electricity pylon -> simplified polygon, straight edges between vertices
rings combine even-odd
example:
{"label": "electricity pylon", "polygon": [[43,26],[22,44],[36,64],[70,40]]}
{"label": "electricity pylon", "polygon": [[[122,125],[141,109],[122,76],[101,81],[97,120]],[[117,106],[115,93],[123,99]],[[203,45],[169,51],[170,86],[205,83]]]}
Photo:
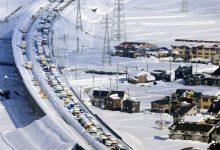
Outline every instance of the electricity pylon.
{"label": "electricity pylon", "polygon": [[127,40],[127,36],[125,20],[124,7],[123,0],[115,0],[113,16],[112,29],[112,34],[111,36],[112,40],[117,41],[125,41]]}
{"label": "electricity pylon", "polygon": [[104,67],[105,63],[109,63],[107,64],[110,65],[112,64],[111,57],[110,41],[109,28],[109,18],[108,14],[106,14],[105,21],[105,27],[104,42],[102,56],[102,64]]}

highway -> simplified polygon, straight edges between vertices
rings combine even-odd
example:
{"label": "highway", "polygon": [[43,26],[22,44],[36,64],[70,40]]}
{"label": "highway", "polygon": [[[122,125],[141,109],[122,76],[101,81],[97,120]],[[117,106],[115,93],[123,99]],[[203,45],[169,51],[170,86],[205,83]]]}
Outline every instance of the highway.
{"label": "highway", "polygon": [[51,30],[53,23],[62,11],[64,9],[72,2],[72,0],[68,0],[63,2],[55,1],[56,2],[42,1],[36,3],[25,12],[14,30],[13,34],[12,43],[13,53],[16,65],[22,77],[24,84],[36,102],[45,114],[51,118],[55,124],[59,125],[60,129],[63,131],[63,135],[68,137],[86,149],[95,149],[100,150],[109,149],[119,149],[117,150],[131,149],[115,132],[96,115],[93,114],[80,100],[74,90],[68,84],[56,64],[55,59],[52,55],[51,40]]}

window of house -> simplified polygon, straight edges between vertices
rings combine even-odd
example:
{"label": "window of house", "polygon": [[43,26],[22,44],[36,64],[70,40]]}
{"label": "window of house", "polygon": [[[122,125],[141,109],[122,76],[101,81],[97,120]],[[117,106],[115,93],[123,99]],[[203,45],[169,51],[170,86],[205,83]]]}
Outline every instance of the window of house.
{"label": "window of house", "polygon": [[204,104],[204,109],[209,109],[209,106],[205,105]]}
{"label": "window of house", "polygon": [[203,102],[208,102],[208,97],[203,97]]}
{"label": "window of house", "polygon": [[205,55],[209,55],[209,53],[205,53]]}

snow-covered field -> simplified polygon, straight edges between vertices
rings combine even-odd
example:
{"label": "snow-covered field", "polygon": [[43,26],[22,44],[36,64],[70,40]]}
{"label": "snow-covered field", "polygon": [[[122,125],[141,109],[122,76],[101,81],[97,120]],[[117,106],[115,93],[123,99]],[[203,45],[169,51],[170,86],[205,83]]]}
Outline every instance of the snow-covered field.
{"label": "snow-covered field", "polygon": [[[73,71],[66,71],[65,73],[71,84],[74,88],[80,90],[80,85],[84,89],[94,87],[109,88],[111,79],[112,88],[116,90],[116,76],[101,76],[95,75],[94,85],[92,75],[85,74],[84,71],[92,68],[99,69],[112,70],[116,71],[116,64],[120,65],[119,70],[124,71],[126,66],[133,66],[128,69],[130,70],[137,67],[139,69],[148,67],[149,71],[156,69],[169,69],[169,61],[159,60],[154,58],[146,59],[141,58],[137,59],[112,57],[113,66],[101,66],[101,58],[103,44],[104,26],[104,21],[103,16],[108,12],[112,12],[114,1],[104,0],[84,0],[82,6],[82,13],[84,33],[75,31],[76,6],[75,2],[65,10],[54,28],[54,39],[55,54],[59,62],[70,67]],[[180,0],[137,0],[133,1],[129,0],[125,0],[125,11],[128,40],[132,41],[151,42],[160,46],[165,46],[170,47],[170,45],[175,44],[174,39],[179,38],[206,40],[219,40],[220,22],[219,16],[220,12],[220,0],[189,0],[190,13],[186,14],[180,13]],[[208,93],[214,93],[219,91],[219,87],[206,87],[202,86],[196,87],[186,87],[179,81],[170,83],[159,82],[156,86],[151,84],[145,84],[144,86],[132,85],[120,82],[119,85],[119,90],[124,90],[129,92],[133,96],[137,97],[141,102],[141,110],[146,113],[132,114],[117,112],[104,111],[94,107],[88,106],[114,129],[129,145],[138,150],[155,149],[159,150],[166,149],[174,150],[192,146],[204,149],[208,146],[206,143],[176,140],[168,140],[168,129],[158,130],[157,125],[154,123],[161,117],[157,114],[151,114],[147,111],[150,107],[150,102],[170,94],[178,88],[188,88]],[[36,134],[33,138],[39,145],[33,145],[32,149],[44,149],[53,147],[54,143],[60,142],[67,147],[61,149],[71,148],[71,144],[68,143],[68,139],[61,141],[57,140],[60,136],[58,131],[54,135],[55,126],[50,126],[50,122],[46,117],[30,125],[23,129],[15,130],[16,129],[32,122],[34,119],[32,115],[26,115],[32,112],[26,107],[26,103],[22,99],[18,101],[18,96],[12,92],[13,97],[12,100],[0,102],[0,119],[1,125],[0,132],[13,130],[12,132],[1,134],[0,149],[8,149],[10,145],[5,144],[4,138],[7,138],[8,142],[17,147],[22,149],[19,142],[25,141],[26,134],[31,135]],[[21,5],[29,5],[34,0],[0,0],[0,20],[4,20],[4,18]],[[10,37],[12,29],[16,24],[17,16],[15,16],[8,23],[0,24],[0,37]],[[15,74],[6,67],[0,67],[1,88],[5,88],[3,78],[6,73],[10,76]],[[198,65],[198,72],[213,72],[218,66],[204,65]],[[18,80],[10,79],[6,81],[12,91],[19,89],[18,93],[23,87],[14,89],[14,85]],[[0,61],[9,60],[11,55],[3,55],[2,50],[6,48],[0,44],[1,53]],[[76,40],[77,34],[80,38],[80,53],[76,52]],[[47,138],[41,139],[42,136],[51,138],[53,142],[45,148]],[[181,63],[172,63],[171,71],[176,69]],[[173,117],[168,116],[164,116],[165,120],[171,122]],[[120,81],[124,80],[125,76],[119,76]],[[82,99],[89,100],[85,93]],[[90,10],[96,8],[98,9],[95,13]],[[17,141],[15,139],[21,135],[21,139]],[[20,117],[24,114],[27,117]],[[112,43],[112,48],[116,43]],[[28,141],[30,146],[32,141]],[[187,66],[192,64],[183,64]],[[195,73],[195,64],[193,64],[194,68]],[[76,67],[78,71],[74,71]]]}
{"label": "snow-covered field", "polygon": [[[108,89],[111,81],[111,88],[116,90],[116,76],[105,76],[95,75],[94,84],[92,75],[83,73],[85,70],[92,69],[117,70],[115,65],[119,65],[119,71],[125,71],[125,66],[132,66],[127,68],[131,70],[137,67],[140,71],[143,67],[146,71],[148,64],[148,70],[163,69],[169,70],[169,60],[161,60],[153,58],[146,59],[142,58],[135,59],[115,57],[112,58],[113,66],[101,66],[101,61],[103,44],[104,26],[104,15],[108,12],[112,13],[114,1],[102,0],[84,0],[82,6],[83,28],[85,32],[78,32],[75,30],[76,4],[72,4],[72,6],[67,8],[62,14],[59,21],[54,25],[54,51],[60,64],[69,66],[64,72],[72,86],[79,91],[81,86],[83,90],[94,87],[104,89]],[[219,7],[220,1],[216,0],[204,1],[206,0],[189,0],[189,13],[184,14],[180,12],[180,0],[170,0],[166,1],[162,0],[134,0],[136,1],[125,0],[125,12],[128,37],[128,41],[151,42],[161,47],[165,46],[170,48],[170,45],[175,44],[174,40],[177,38],[182,38],[200,40],[220,40],[218,34],[220,24],[220,20],[218,16],[220,13]],[[214,94],[219,91],[219,87],[207,87],[203,86],[193,87],[184,86],[181,80],[171,83],[158,82],[158,85],[147,84],[140,86],[119,82],[119,90],[124,90],[129,92],[133,96],[137,97],[141,102],[141,110],[146,113],[132,114],[106,111],[90,106],[90,108],[119,133],[127,143],[129,143],[133,148],[138,150],[155,149],[169,149],[174,150],[192,146],[204,149],[208,148],[208,144],[199,142],[185,141],[177,140],[173,141],[168,139],[168,130],[158,130],[155,123],[159,118],[159,114],[151,114],[147,111],[150,107],[150,102],[161,98],[172,93],[178,88],[184,88],[193,89],[197,91],[201,91],[205,94]],[[213,65],[197,64],[198,72],[212,72],[218,67]],[[195,64],[188,64],[172,63],[171,71],[175,70],[179,65],[193,65],[194,73],[196,69]],[[76,39],[79,35],[80,43],[80,50],[77,54]],[[166,120],[171,122],[172,118],[169,116],[165,116]],[[85,101],[90,99],[84,93],[83,98]],[[119,76],[121,82],[126,76]],[[97,8],[95,14],[91,9]],[[119,43],[114,42],[111,47]]]}

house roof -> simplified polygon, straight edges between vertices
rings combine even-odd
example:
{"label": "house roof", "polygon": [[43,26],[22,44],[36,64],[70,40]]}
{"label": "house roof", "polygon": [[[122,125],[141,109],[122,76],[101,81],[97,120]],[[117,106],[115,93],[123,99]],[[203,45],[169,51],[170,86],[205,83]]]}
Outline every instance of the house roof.
{"label": "house roof", "polygon": [[187,131],[204,132],[209,132],[213,127],[214,129],[214,125],[209,124],[205,124],[191,123],[187,122],[185,123],[175,123],[170,127],[173,128],[176,130]]}
{"label": "house roof", "polygon": [[111,94],[109,97],[112,99],[116,100],[121,99],[118,95],[119,94]]}
{"label": "house roof", "polygon": [[161,100],[157,100],[150,103],[157,103],[163,105],[169,104],[169,100],[163,99]]}
{"label": "house roof", "polygon": [[185,89],[177,89],[175,93],[177,94],[177,97],[180,97],[186,92],[191,90]]}
{"label": "house roof", "polygon": [[212,113],[216,114],[219,113],[220,109],[220,100],[216,101],[214,101],[210,107],[208,111],[208,113]]}
{"label": "house roof", "polygon": [[183,116],[187,113],[193,108],[197,105],[193,104],[187,104],[185,105],[181,105],[179,108],[178,107],[174,113],[176,115]]}
{"label": "house roof", "polygon": [[220,75],[220,66],[218,69],[214,71],[211,75],[216,75],[214,76]]}
{"label": "house roof", "polygon": [[126,101],[139,103],[141,102],[139,101],[134,97],[127,97],[129,98],[123,101]]}
{"label": "house roof", "polygon": [[109,92],[111,91],[107,91],[101,90],[102,91],[98,90],[94,90],[93,92],[93,96],[95,97],[99,97],[100,96],[102,98],[104,98],[112,94],[118,94],[118,97],[123,98],[125,94],[125,92],[123,91],[113,91]]}
{"label": "house roof", "polygon": [[179,66],[175,71],[175,72],[178,71],[185,72],[183,71],[188,71],[192,69],[192,66]]}
{"label": "house roof", "polygon": [[218,134],[220,134],[220,127],[218,125],[215,129],[215,133]]}
{"label": "house roof", "polygon": [[130,77],[131,76],[137,77],[141,76],[145,76],[150,75],[150,73],[145,71],[141,71],[133,70],[128,73]]}

